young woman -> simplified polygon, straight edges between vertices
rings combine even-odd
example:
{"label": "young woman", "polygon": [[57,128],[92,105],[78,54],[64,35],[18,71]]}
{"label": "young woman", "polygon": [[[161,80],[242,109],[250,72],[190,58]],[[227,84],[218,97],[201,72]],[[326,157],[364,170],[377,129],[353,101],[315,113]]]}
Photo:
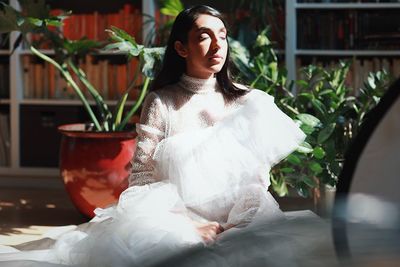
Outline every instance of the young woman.
{"label": "young woman", "polygon": [[252,224],[285,218],[277,204],[267,190],[269,185],[268,173],[271,167],[295,149],[305,136],[294,122],[277,108],[272,97],[258,90],[250,90],[244,86],[233,83],[229,70],[229,49],[226,26],[219,12],[207,6],[198,6],[184,10],[179,14],[173,26],[166,50],[163,66],[153,84],[153,91],[149,93],[143,106],[140,122],[137,126],[138,141],[129,188],[121,194],[118,204],[106,209],[97,209],[95,218],[88,224],[51,236],[57,241],[48,249],[25,252],[4,253],[0,260],[30,259],[60,264],[86,266],[134,266],[154,263],[183,248],[212,243],[224,233]]}

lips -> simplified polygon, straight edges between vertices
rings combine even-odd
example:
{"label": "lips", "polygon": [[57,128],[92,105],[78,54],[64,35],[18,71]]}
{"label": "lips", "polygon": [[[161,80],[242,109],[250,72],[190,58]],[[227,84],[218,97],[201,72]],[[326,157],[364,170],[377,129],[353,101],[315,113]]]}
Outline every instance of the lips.
{"label": "lips", "polygon": [[223,59],[223,57],[219,55],[214,55],[208,58],[214,60]]}

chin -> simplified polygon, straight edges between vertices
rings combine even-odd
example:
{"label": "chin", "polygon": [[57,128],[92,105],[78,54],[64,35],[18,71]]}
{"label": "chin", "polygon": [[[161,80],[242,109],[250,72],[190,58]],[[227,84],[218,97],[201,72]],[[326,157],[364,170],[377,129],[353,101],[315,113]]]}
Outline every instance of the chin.
{"label": "chin", "polygon": [[221,71],[223,66],[224,65],[213,65],[215,66],[211,66],[209,69],[211,73],[212,72],[214,74],[215,74]]}

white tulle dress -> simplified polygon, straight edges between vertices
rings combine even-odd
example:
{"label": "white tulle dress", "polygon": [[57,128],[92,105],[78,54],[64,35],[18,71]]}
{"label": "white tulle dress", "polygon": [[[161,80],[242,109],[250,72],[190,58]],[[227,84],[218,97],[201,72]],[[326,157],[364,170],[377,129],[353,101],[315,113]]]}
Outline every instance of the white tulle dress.
{"label": "white tulle dress", "polygon": [[140,122],[137,126],[138,141],[129,188],[122,193],[117,204],[105,209],[97,209],[95,218],[87,224],[57,229],[46,236],[53,240],[46,248],[37,241],[37,249],[22,251],[8,247],[0,248],[0,265],[6,261],[10,264],[24,262],[29,266],[36,262],[40,266],[52,265],[93,266],[144,266],[158,262],[178,251],[193,246],[204,245],[192,222],[218,221],[222,226],[232,224],[237,226],[233,230],[256,223],[260,219],[271,222],[285,218],[268,190],[270,168],[296,149],[305,136],[298,126],[275,105],[272,97],[259,90],[252,90],[244,96],[234,101],[228,101],[223,98],[215,78],[204,80],[183,75],[178,83],[149,94],[144,104]]}

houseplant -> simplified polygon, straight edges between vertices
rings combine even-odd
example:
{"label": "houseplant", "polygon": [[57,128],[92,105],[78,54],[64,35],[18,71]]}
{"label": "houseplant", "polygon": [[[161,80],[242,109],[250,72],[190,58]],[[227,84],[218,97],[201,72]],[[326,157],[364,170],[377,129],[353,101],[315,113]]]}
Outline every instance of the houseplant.
{"label": "houseplant", "polygon": [[[268,38],[268,29],[258,35],[254,46],[249,49],[243,46],[238,42],[231,41],[233,49],[233,60],[239,71],[240,78],[255,88],[262,90],[274,96],[276,104],[298,123],[307,136],[305,141],[298,150],[294,152],[279,164],[274,167],[271,172],[271,181],[273,190],[280,196],[289,195],[289,187],[293,187],[303,197],[313,197],[317,205],[321,192],[325,186],[335,187],[339,173],[340,173],[345,152],[364,120],[365,114],[375,106],[392,80],[391,76],[384,70],[374,73],[370,73],[362,88],[350,88],[345,82],[352,62],[341,62],[332,69],[326,69],[312,64],[301,69],[302,78],[296,81],[287,81],[285,68],[279,66],[278,58],[274,51],[274,46]],[[292,93],[292,88],[295,83],[297,87],[296,94]],[[358,90],[358,94],[354,94],[355,89]]]}
{"label": "houseplant", "polygon": [[[379,99],[378,90],[369,90],[360,93],[363,97],[354,98],[349,94],[350,90],[344,82],[349,65],[344,63],[334,70],[327,70],[314,66],[310,66],[304,69],[304,78],[297,81],[287,81],[285,69],[280,66],[272,44],[269,40],[267,31],[263,31],[256,38],[255,47],[245,48],[241,43],[230,40],[234,62],[238,69],[240,78],[246,83],[253,87],[264,91],[274,96],[279,107],[300,124],[300,126],[307,135],[307,139],[300,148],[272,170],[271,177],[273,190],[279,195],[285,195],[289,193],[288,186],[293,187],[303,196],[317,195],[319,186],[323,184],[334,185],[337,181],[337,175],[341,168],[340,161],[351,136],[345,134],[353,134],[358,125],[362,122],[361,115],[375,104],[375,99]],[[162,55],[162,49],[158,50],[154,48],[153,54],[145,58],[146,53],[151,51],[139,45],[128,35],[114,28],[112,35],[116,43],[108,46],[108,49],[115,49],[131,53],[131,56],[140,56],[142,51],[144,61],[152,63],[154,55]],[[371,76],[367,83],[374,87],[384,88],[384,84],[388,81],[388,76],[383,72]],[[47,33],[47,25],[51,23],[60,23],[61,18],[52,18],[45,20],[36,20],[34,26]],[[64,64],[65,59],[58,63],[62,71],[70,71],[70,75],[80,75],[79,79],[84,81],[85,77],[72,65]],[[110,131],[114,131],[119,127],[109,123],[103,123],[99,122],[95,128],[102,127]],[[292,87],[295,82],[299,90],[297,95],[292,94]],[[98,101],[100,111],[103,107],[102,102]],[[118,116],[108,116],[108,118],[117,118]],[[122,98],[121,103],[125,103],[126,99]],[[94,97],[96,104],[99,98]],[[147,71],[153,69],[148,66]],[[169,12],[173,15],[177,12]],[[63,47],[62,43],[57,47]],[[348,126],[352,127],[350,132]],[[122,114],[118,112],[114,114]]]}
{"label": "houseplant", "polygon": [[[141,105],[154,72],[154,67],[163,56],[163,48],[147,48],[136,43],[134,39],[121,29],[112,27],[109,31],[112,43],[99,42],[85,38],[78,40],[68,40],[57,27],[61,26],[64,18],[71,13],[66,13],[56,16],[51,15],[44,1],[20,1],[23,13],[4,3],[0,3],[0,32],[19,31],[21,34],[14,45],[14,49],[22,42],[27,40],[26,36],[30,33],[40,33],[46,41],[51,43],[55,53],[51,57],[36,49],[32,43],[28,43],[31,52],[56,67],[81,101],[91,121],[89,124],[62,125],[59,129],[63,135],[61,144],[60,161],[60,170],[67,190],[78,209],[88,216],[92,216],[94,207],[103,207],[115,201],[126,186],[130,168],[130,164],[134,151],[136,133],[130,124],[132,117]],[[89,53],[96,53],[100,48],[107,50],[116,50],[125,54],[130,58],[136,57],[140,62],[135,76],[115,106],[113,110],[107,104],[97,89],[91,83],[83,70],[78,67],[78,58]],[[133,87],[141,87],[140,95],[134,104],[129,107],[128,99],[129,93]],[[84,87],[89,93],[91,100],[95,103],[96,111],[83,91]],[[143,75],[143,83],[139,84],[139,79],[140,75]]]}
{"label": "houseplant", "polygon": [[[100,125],[100,130],[96,127],[93,131],[82,129],[83,125],[60,126],[60,130],[64,135],[62,140],[61,147],[60,170],[70,195],[75,203],[79,203],[78,208],[86,214],[92,216],[95,207],[103,207],[115,201],[127,186],[127,178],[130,172],[130,162],[133,156],[135,143],[134,139],[136,135],[133,129],[127,130],[129,119],[135,112],[142,102],[153,74],[153,64],[162,58],[163,49],[157,48],[145,48],[137,43],[127,34],[122,30],[113,27],[110,32],[114,42],[106,47],[106,49],[116,49],[128,53],[132,56],[139,56],[143,63],[142,70],[145,77],[139,98],[123,120],[122,117],[122,110],[126,102],[130,87],[124,94],[118,103],[114,113],[110,113],[99,95],[94,90],[93,97],[97,97],[97,104],[104,107],[102,115],[103,120]],[[83,72],[69,63],[74,72],[87,87],[91,87]],[[57,65],[67,81],[73,82],[72,77],[56,62],[51,63]],[[52,60],[36,50],[34,53],[48,61]],[[75,91],[79,94],[79,88],[75,83]],[[82,102],[87,100],[83,97]]]}

